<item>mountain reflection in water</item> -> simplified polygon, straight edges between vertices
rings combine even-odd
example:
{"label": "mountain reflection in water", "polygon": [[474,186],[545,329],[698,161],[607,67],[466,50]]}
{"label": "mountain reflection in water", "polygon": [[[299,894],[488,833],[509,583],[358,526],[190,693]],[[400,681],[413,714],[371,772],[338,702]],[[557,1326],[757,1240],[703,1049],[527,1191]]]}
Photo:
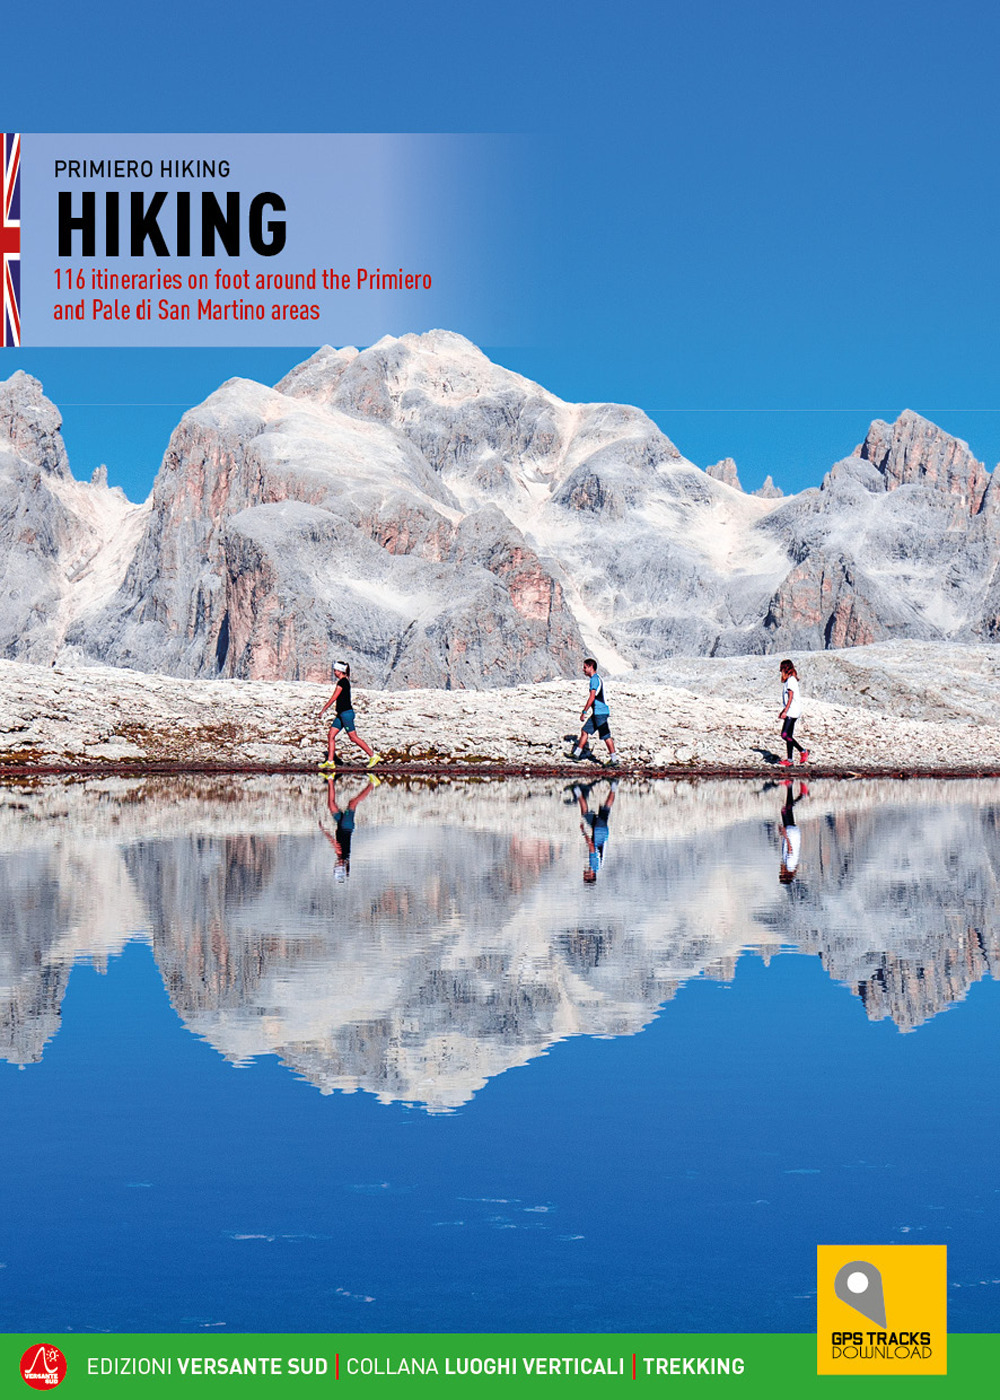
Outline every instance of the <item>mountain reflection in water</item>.
{"label": "mountain reflection in water", "polygon": [[130,940],[148,940],[172,1005],[186,1027],[236,1064],[270,1054],[324,1092],[359,1090],[440,1113],[465,1103],[493,1077],[533,1060],[565,1037],[635,1035],[693,978],[730,979],[741,955],[815,954],[830,978],[850,989],[868,1017],[912,1030],[963,998],[971,984],[997,971],[1000,784],[988,781],[819,783],[813,786],[739,782],[615,783],[602,776],[574,788],[534,782],[372,785],[359,774],[328,784],[288,778],[57,781],[3,789],[0,798],[0,1057],[17,1064],[36,1062],[59,1029],[61,1006],[74,962],[105,964]]}

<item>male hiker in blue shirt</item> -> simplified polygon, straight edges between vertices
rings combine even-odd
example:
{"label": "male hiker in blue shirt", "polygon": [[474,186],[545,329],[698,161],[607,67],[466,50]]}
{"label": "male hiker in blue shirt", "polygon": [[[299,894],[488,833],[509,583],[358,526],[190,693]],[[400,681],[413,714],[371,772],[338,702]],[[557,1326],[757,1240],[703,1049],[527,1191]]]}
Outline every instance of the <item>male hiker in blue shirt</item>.
{"label": "male hiker in blue shirt", "polygon": [[583,728],[572,752],[573,759],[582,759],[588,752],[588,736],[595,734],[605,741],[610,756],[609,763],[617,767],[618,761],[608,722],[610,711],[604,697],[602,677],[598,674],[596,659],[586,658],[583,664],[583,671],[589,682],[588,696],[580,717]]}

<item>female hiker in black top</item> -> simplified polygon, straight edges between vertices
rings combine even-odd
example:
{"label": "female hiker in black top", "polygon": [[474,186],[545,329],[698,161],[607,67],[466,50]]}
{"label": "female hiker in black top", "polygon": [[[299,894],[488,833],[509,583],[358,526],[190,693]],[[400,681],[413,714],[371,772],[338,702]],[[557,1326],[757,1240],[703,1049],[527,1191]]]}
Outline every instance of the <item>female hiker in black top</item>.
{"label": "female hiker in black top", "polygon": [[321,769],[334,768],[336,764],[336,739],[341,730],[345,731],[350,739],[368,755],[368,768],[374,767],[382,756],[373,750],[357,733],[355,715],[352,705],[350,667],[346,661],[335,661],[334,672],[337,683],[336,689],[320,711],[321,717],[332,704],[335,710],[334,716],[330,723],[328,741],[328,758],[319,765]]}

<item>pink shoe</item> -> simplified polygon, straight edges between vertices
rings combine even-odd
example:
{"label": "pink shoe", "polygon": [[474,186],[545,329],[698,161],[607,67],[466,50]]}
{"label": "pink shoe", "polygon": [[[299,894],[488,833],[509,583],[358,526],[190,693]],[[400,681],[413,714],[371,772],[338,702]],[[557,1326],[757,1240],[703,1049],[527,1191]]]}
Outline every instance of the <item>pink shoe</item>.
{"label": "pink shoe", "polygon": [[789,758],[779,759],[780,766],[786,767],[788,766],[792,766],[792,762]]}
{"label": "pink shoe", "polygon": [[800,755],[799,762],[801,766],[807,763],[809,758],[809,750],[803,750]]}

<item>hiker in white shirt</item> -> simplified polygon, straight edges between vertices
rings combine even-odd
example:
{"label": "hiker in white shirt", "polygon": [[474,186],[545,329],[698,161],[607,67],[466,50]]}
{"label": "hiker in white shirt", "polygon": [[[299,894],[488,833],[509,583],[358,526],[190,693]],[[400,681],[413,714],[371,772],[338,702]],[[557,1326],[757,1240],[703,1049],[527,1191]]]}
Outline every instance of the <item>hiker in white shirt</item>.
{"label": "hiker in white shirt", "polygon": [[786,757],[780,760],[781,766],[791,766],[793,762],[793,753],[796,748],[799,752],[799,764],[808,763],[809,753],[794,737],[795,722],[801,717],[801,699],[800,684],[794,664],[791,660],[785,659],[780,662],[780,672],[782,683],[782,698],[783,706],[778,717],[782,720],[781,738],[786,742]]}

